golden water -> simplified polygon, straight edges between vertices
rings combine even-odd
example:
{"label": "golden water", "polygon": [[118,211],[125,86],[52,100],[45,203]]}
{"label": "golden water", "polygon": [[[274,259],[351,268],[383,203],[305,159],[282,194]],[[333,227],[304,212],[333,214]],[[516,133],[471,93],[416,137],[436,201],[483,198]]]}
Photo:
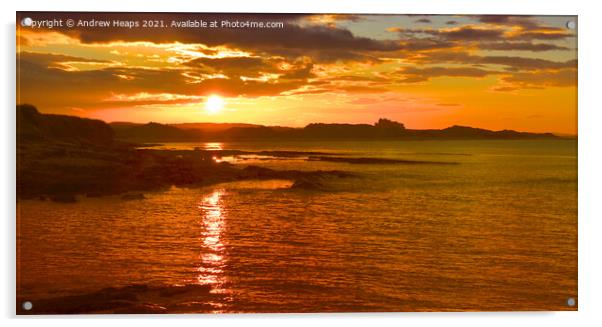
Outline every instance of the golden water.
{"label": "golden water", "polygon": [[[290,190],[291,181],[246,181],[193,189],[173,188],[166,192],[148,193],[145,200],[125,201],[117,197],[92,198],[69,204],[27,200],[18,202],[18,297],[30,299],[60,298],[66,295],[92,294],[109,286],[118,289],[137,283],[162,289],[183,288],[178,295],[149,296],[139,292],[137,301],[156,305],[170,312],[286,312],[484,310],[570,310],[565,303],[569,297],[577,298],[577,159],[575,140],[553,141],[486,141],[406,142],[242,144],[211,144],[207,146],[247,150],[273,149],[326,151],[365,156],[459,162],[459,165],[354,165],[343,163],[309,162],[299,159],[275,160],[247,159],[236,164],[256,164],[282,169],[337,169],[357,172],[361,177],[327,181],[328,192]],[[189,285],[210,285],[210,292],[201,292]],[[165,147],[184,147],[192,145],[180,144]]]}

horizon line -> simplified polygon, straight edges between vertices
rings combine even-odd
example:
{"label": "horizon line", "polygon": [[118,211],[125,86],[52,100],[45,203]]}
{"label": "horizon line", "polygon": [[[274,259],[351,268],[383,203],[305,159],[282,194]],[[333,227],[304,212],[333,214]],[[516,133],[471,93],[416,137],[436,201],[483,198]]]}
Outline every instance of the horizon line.
{"label": "horizon line", "polygon": [[[231,124],[250,125],[260,127],[283,128],[302,129],[312,124],[337,125],[364,125],[375,126],[375,123],[357,123],[341,122],[331,123],[315,122],[309,123],[303,126],[268,125],[254,123],[232,122],[205,122],[201,121],[191,122],[165,123],[166,122],[149,121],[142,123],[127,121],[105,121],[101,119],[76,116],[72,117],[76,117],[99,120],[109,124],[121,123],[139,125],[147,125],[152,123],[169,126],[173,125],[194,124],[207,124],[222,125]],[[405,127],[406,130],[420,131],[431,130],[443,130],[454,127],[462,127],[485,130],[494,132],[511,131],[522,133],[543,134],[552,134],[559,137],[578,137],[578,133],[546,132],[538,132],[518,130],[509,128],[499,129],[490,129],[482,127],[477,127],[466,125],[455,124],[442,128],[425,128],[421,129],[417,128],[411,128]],[[396,123],[405,124],[401,122],[386,118],[384,118]]]}
{"label": "horizon line", "polygon": [[285,128],[302,129],[312,124],[350,125],[365,125],[374,126],[381,119],[387,120],[404,125],[406,130],[442,130],[453,127],[463,127],[486,130],[496,132],[507,131],[511,131],[523,133],[544,134],[552,134],[559,137],[578,137],[578,132],[576,133],[550,132],[552,131],[540,132],[517,130],[509,128],[497,129],[490,129],[482,127],[477,127],[466,125],[454,124],[441,128],[425,128],[421,129],[413,128],[408,128],[405,123],[381,116],[377,121],[371,123],[367,122],[361,123],[339,122],[334,123],[332,122],[314,122],[308,123],[302,126],[270,125],[259,124],[255,123],[233,122],[208,122],[204,121],[186,122],[177,122],[173,123],[152,121],[143,122],[135,122],[118,120],[114,121],[109,121],[98,118],[94,118],[75,115],[60,114],[52,113],[45,113],[40,111],[37,106],[25,103],[23,104],[18,104],[15,106],[33,106],[40,114],[65,116],[96,120],[102,121],[107,124],[123,123],[139,125],[146,125],[151,123],[155,123],[165,125],[199,124],[212,124],[216,125],[225,124],[233,124],[248,125],[266,127],[276,127]]}

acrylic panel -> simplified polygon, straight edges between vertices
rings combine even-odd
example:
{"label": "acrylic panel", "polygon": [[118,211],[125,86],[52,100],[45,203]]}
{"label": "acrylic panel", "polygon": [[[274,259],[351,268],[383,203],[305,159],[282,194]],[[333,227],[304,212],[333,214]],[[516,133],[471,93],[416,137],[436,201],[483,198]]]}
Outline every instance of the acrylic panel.
{"label": "acrylic panel", "polygon": [[17,127],[17,314],[389,312],[406,311],[577,311],[577,16],[444,15],[18,12],[16,17]]}

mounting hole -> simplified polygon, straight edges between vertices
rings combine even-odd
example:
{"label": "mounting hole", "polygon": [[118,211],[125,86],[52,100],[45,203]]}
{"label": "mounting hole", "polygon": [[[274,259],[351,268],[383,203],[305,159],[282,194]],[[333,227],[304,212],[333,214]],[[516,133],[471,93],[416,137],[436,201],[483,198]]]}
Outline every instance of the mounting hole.
{"label": "mounting hole", "polygon": [[573,298],[571,297],[567,299],[567,305],[571,307],[572,307],[576,305],[576,300]]}
{"label": "mounting hole", "polygon": [[31,310],[33,307],[33,306],[32,302],[28,301],[26,301],[22,303],[22,308],[27,311]]}
{"label": "mounting hole", "polygon": [[32,26],[33,22],[33,20],[29,17],[25,17],[27,18],[22,19],[21,24],[24,27],[28,27]]}
{"label": "mounting hole", "polygon": [[576,28],[576,22],[574,21],[568,21],[566,24],[566,26],[567,28],[572,30]]}

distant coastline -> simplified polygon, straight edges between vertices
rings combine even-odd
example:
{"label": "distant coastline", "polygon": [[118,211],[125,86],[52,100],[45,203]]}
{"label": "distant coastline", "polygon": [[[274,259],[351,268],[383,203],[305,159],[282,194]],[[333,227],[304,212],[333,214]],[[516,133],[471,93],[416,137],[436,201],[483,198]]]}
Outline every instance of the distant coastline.
{"label": "distant coastline", "polygon": [[62,117],[69,117],[78,118],[93,125],[104,125],[102,134],[112,133],[114,139],[141,143],[215,141],[267,140],[402,140],[487,139],[539,139],[576,138],[576,136],[554,134],[550,132],[543,133],[523,132],[507,129],[496,131],[480,128],[456,125],[442,129],[409,129],[402,123],[381,117],[375,124],[313,123],[303,127],[269,126],[252,124],[234,123],[186,123],[166,124],[155,122],[146,123],[116,122],[109,123],[95,119],[82,118],[75,116],[47,114],[40,113],[35,106],[26,104],[17,105],[17,112],[34,112],[43,116],[58,119]]}
{"label": "distant coastline", "polygon": [[179,142],[214,141],[269,140],[296,140],[300,141],[313,140],[407,140],[492,139],[551,139],[563,137],[552,133],[542,133],[520,132],[512,130],[495,131],[479,128],[455,125],[444,129],[407,129],[402,123],[382,118],[374,124],[336,124],[314,123],[299,128],[291,127],[225,123],[199,123],[163,124],[152,122],[145,124],[141,124],[118,122],[109,124],[114,130],[116,139],[140,142]]}

